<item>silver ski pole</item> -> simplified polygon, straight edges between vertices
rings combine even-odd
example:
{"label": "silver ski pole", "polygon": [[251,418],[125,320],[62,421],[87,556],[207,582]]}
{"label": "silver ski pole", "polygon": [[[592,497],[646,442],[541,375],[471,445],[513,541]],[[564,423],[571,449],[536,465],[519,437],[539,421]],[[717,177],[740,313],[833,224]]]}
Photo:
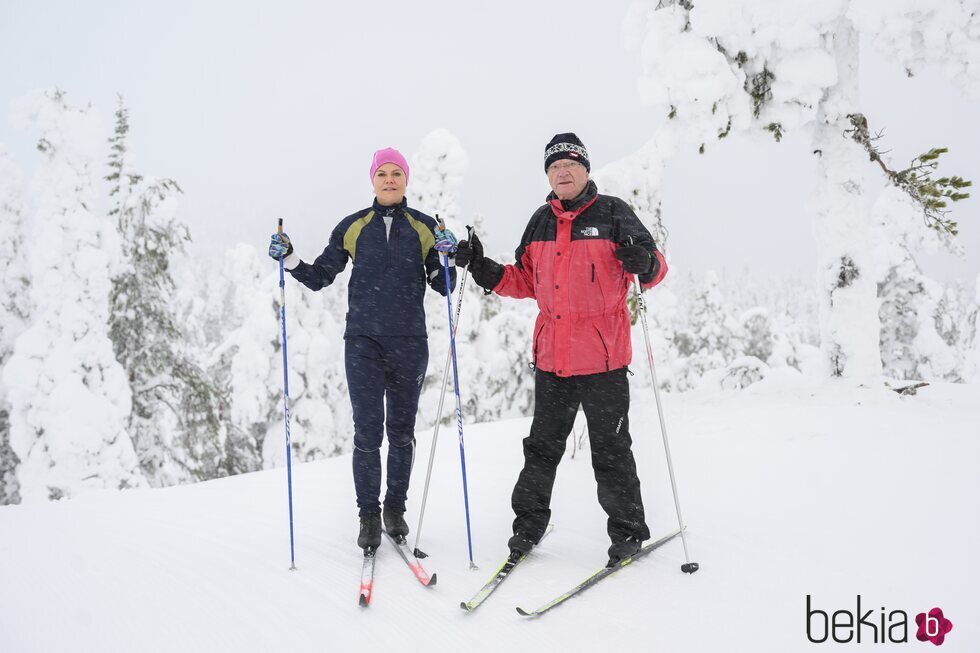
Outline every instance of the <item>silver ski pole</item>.
{"label": "silver ski pole", "polygon": [[647,320],[647,309],[645,300],[641,294],[641,288],[638,278],[634,276],[635,289],[645,342],[647,355],[663,440],[671,485],[686,562],[681,567],[682,572],[694,574],[699,568],[699,564],[690,560],[675,476],[660,396]]}
{"label": "silver ski pole", "polygon": [[[429,458],[423,495],[420,510],[420,514],[416,532],[414,555],[418,558],[428,557],[420,550],[419,545],[424,515],[429,489],[441,419],[447,387],[452,355],[452,345],[450,344],[447,354],[444,372],[441,387]],[[468,267],[463,269],[460,281],[453,325],[453,337],[458,327],[460,314],[468,272]],[[472,238],[472,227],[467,227],[469,237]]]}

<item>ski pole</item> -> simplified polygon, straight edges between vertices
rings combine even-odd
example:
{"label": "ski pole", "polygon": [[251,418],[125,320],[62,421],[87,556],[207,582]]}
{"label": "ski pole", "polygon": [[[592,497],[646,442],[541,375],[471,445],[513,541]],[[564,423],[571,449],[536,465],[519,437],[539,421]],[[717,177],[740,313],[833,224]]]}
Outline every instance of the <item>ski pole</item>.
{"label": "ski pole", "polygon": [[473,559],[472,539],[470,518],[463,432],[463,426],[461,412],[461,402],[458,379],[457,357],[455,343],[455,334],[451,302],[451,287],[449,275],[448,253],[444,253],[443,261],[445,276],[448,318],[449,318],[450,344],[456,405],[456,412],[458,431],[464,499],[470,569],[478,569]]}
{"label": "ski pole", "polygon": [[[286,316],[286,308],[284,286],[284,268],[283,257],[279,257],[279,283],[281,294],[281,309],[280,313],[282,330],[283,375],[284,381],[284,418],[287,460],[287,478],[290,548],[291,565],[289,570],[296,570],[295,562],[294,543],[293,513],[291,467],[291,452],[289,406],[288,373]],[[279,217],[277,232],[281,238],[283,232],[283,219]]]}
{"label": "ski pole", "polygon": [[676,482],[659,391],[647,321],[647,309],[645,301],[641,294],[641,289],[638,277],[634,277],[635,289],[645,342],[647,355],[663,440],[677,517],[685,555],[686,563],[681,566],[682,572],[694,574],[699,568],[699,564],[690,560]]}
{"label": "ski pole", "polygon": [[[435,422],[425,483],[415,541],[414,554],[417,559],[427,557],[425,553],[421,551],[419,547],[425,510],[429,489],[440,425],[453,351],[451,343],[447,352]],[[464,268],[459,285],[455,316],[451,323],[454,335],[458,325],[468,272],[468,268]],[[472,227],[467,225],[468,237],[472,239]]]}

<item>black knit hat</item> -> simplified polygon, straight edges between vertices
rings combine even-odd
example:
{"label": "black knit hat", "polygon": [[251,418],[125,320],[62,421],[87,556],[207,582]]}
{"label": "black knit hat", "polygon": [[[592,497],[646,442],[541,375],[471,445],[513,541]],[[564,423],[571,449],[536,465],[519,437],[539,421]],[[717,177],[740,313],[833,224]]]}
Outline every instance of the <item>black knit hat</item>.
{"label": "black knit hat", "polygon": [[556,161],[562,159],[569,159],[583,164],[587,171],[590,171],[590,164],[587,150],[581,140],[573,133],[562,133],[554,136],[545,148],[544,166],[546,171],[551,164]]}

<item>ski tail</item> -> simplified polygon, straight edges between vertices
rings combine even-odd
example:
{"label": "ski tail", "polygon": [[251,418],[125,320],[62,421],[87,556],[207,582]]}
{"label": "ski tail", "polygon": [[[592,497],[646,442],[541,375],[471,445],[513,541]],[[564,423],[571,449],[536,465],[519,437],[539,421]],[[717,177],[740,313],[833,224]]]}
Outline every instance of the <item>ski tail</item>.
{"label": "ski tail", "polygon": [[678,529],[643,547],[635,554],[610,567],[603,567],[574,587],[534,610],[526,610],[520,607],[515,608],[521,616],[537,617],[594,586],[617,571],[666,544],[681,534],[682,530]]}
{"label": "ski tail", "polygon": [[437,574],[433,573],[430,577],[410,548],[404,536],[393,536],[385,530],[382,530],[395,547],[404,561],[422,585],[426,587],[432,587],[436,585],[437,579]]}
{"label": "ski tail", "polygon": [[365,608],[369,606],[371,598],[373,586],[373,580],[375,564],[376,550],[372,549],[366,549],[364,553],[360,583],[359,605]]}

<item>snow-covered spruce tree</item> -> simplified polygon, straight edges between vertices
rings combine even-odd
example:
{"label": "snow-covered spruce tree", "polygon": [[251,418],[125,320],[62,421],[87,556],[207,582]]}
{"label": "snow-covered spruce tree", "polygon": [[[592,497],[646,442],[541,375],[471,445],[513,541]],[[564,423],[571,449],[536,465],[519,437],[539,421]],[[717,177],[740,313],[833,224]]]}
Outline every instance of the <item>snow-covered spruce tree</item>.
{"label": "snow-covered spruce tree", "polygon": [[[531,361],[533,326],[537,312],[536,303],[530,299],[515,301],[494,294],[486,295],[481,288],[470,280],[465,291],[464,308],[458,333],[457,345],[464,419],[480,422],[531,415],[533,408],[533,373],[528,366]],[[473,217],[473,226],[478,234],[489,235],[481,215]],[[502,262],[513,262],[513,252],[502,255],[488,254],[495,260]],[[454,412],[450,409],[445,414],[450,418]]]}
{"label": "snow-covered spruce tree", "polygon": [[[832,375],[867,381],[881,373],[874,283],[870,270],[868,223],[863,213],[864,173],[870,151],[858,125],[865,121],[859,106],[857,68],[860,32],[880,35],[875,43],[903,62],[910,71],[924,62],[946,62],[946,70],[959,85],[975,90],[980,17],[967,0],[941,0],[926,7],[908,0],[831,0],[819,3],[782,3],[771,0],[641,0],[631,4],[624,26],[628,47],[639,48],[644,70],[638,85],[644,104],[659,107],[669,119],[667,129],[679,142],[704,147],[737,131],[765,130],[779,140],[785,132],[812,124],[813,150],[817,157],[817,179],[813,197],[818,241],[821,343],[827,368]],[[933,150],[909,169],[888,175],[888,180],[911,194],[939,228],[949,228],[941,203],[963,197],[959,178],[934,179],[919,164],[933,162],[940,152]]]}
{"label": "snow-covered spruce tree", "polygon": [[282,376],[278,321],[279,299],[277,272],[261,266],[263,261],[254,247],[240,243],[228,250],[221,269],[208,272],[207,295],[204,315],[199,318],[204,330],[212,333],[214,338],[208,369],[220,385],[223,394],[229,397],[229,435],[236,443],[231,449],[236,452],[243,471],[269,466],[262,458],[267,432],[278,427],[279,438],[284,438],[282,431]]}
{"label": "snow-covered spruce tree", "polygon": [[[29,313],[28,297],[29,281],[27,274],[27,261],[24,254],[22,175],[8,151],[0,144],[0,371],[13,353],[14,342],[26,326]],[[20,460],[10,445],[9,407],[4,386],[0,383],[0,505],[18,503],[20,499],[16,472]]]}
{"label": "snow-covered spruce tree", "polygon": [[947,308],[956,301],[948,297],[941,285],[927,277],[915,260],[913,252],[920,250],[935,251],[951,243],[950,239],[926,226],[920,212],[902,192],[895,188],[886,188],[876,201],[871,214],[875,246],[874,259],[879,302],[881,357],[885,376],[899,380],[960,380],[962,364],[957,353],[959,341],[958,316],[950,314]]}
{"label": "snow-covered spruce tree", "polygon": [[[293,460],[306,461],[339,455],[351,450],[353,438],[353,421],[346,381],[344,354],[344,319],[349,275],[341,275],[331,286],[318,292],[309,292],[298,284],[287,286],[287,312],[291,433]],[[282,384],[281,351],[277,338],[275,349],[269,351],[272,373],[275,378],[276,402],[273,407],[275,416],[262,439],[262,464],[264,468],[285,466],[285,438],[282,417]],[[274,269],[273,276],[264,277],[265,284],[272,283],[275,293],[273,321],[278,314],[280,297],[277,288],[277,267],[266,257],[260,256],[259,265]],[[263,294],[269,296],[266,287]]]}
{"label": "snow-covered spruce tree", "polygon": [[[465,238],[465,225],[462,220],[460,204],[461,189],[468,163],[468,158],[458,139],[446,129],[440,128],[432,131],[423,138],[418,150],[411,157],[411,176],[407,191],[409,205],[433,217],[437,216],[461,239]],[[434,425],[449,343],[448,317],[446,299],[440,295],[427,291],[424,298],[430,359],[423,384],[417,428],[428,428]],[[467,340],[461,326],[457,330],[457,355],[459,359],[469,361],[469,355],[464,344]],[[476,295],[468,291],[464,301],[464,314],[478,309]],[[444,406],[442,418],[448,425],[453,400],[450,395]],[[448,395],[452,394],[450,377]],[[457,284],[462,279],[461,273],[457,278]]]}
{"label": "snow-covered spruce tree", "polygon": [[101,138],[94,112],[69,106],[62,91],[44,88],[12,103],[14,122],[38,130],[37,148],[43,158],[32,185],[36,208],[29,227],[31,324],[15,341],[14,352],[4,368],[2,378],[10,404],[10,445],[20,460],[17,475],[22,502],[70,497],[87,489],[145,486],[126,426],[132,399],[124,370],[114,356],[108,331],[110,280],[121,250],[118,235],[110,222],[95,215],[95,158]]}
{"label": "snow-covered spruce tree", "polygon": [[739,352],[739,326],[725,302],[719,287],[719,279],[713,271],[705,273],[704,280],[695,287],[688,309],[686,326],[675,333],[673,347],[679,359],[674,366],[674,389],[683,391],[697,386],[700,378],[706,371],[724,367],[735,359]]}
{"label": "snow-covered spruce tree", "polygon": [[662,151],[665,147],[659,142],[669,137],[665,133],[651,140],[633,154],[608,164],[597,170],[592,175],[601,193],[617,196],[626,201],[643,223],[651,232],[658,247],[663,250],[665,246],[668,233],[661,220],[662,184],[665,163]]}
{"label": "snow-covered spruce tree", "polygon": [[970,356],[972,364],[972,375],[967,376],[973,383],[980,384],[980,275],[978,275],[974,287],[974,301],[972,310],[970,312],[968,326],[971,338],[968,342],[972,342],[972,352]]}
{"label": "snow-covered spruce tree", "polygon": [[[533,318],[533,302],[510,302],[505,306],[497,296],[485,296],[481,288],[468,279],[465,286],[462,311],[456,335],[456,344],[463,417],[466,422],[478,422],[529,414],[533,394],[532,377],[527,371]],[[466,221],[486,242],[488,233],[479,214],[468,221],[463,220],[460,205],[461,189],[468,161],[461,144],[447,129],[436,129],[424,138],[417,153],[412,158],[412,177],[408,188],[410,204],[431,215],[439,215],[460,239],[466,238]],[[434,424],[449,347],[448,317],[445,297],[427,291],[425,300],[430,356],[430,362],[424,383],[417,428],[429,428]],[[455,424],[452,381],[449,377],[441,419],[444,426]],[[460,269],[457,276],[457,287],[462,286],[464,273]],[[453,296],[454,315],[459,289]]]}
{"label": "snow-covered spruce tree", "polygon": [[440,128],[432,131],[423,138],[417,151],[411,158],[411,177],[407,192],[409,205],[433,216],[438,214],[461,239],[465,231],[462,224],[456,224],[462,216],[459,201],[463,180],[468,164],[468,158],[458,139],[448,129]]}
{"label": "snow-covered spruce tree", "polygon": [[775,340],[773,332],[773,325],[767,309],[760,307],[755,307],[742,313],[740,320],[740,331],[742,335],[742,343],[741,350],[744,355],[756,357],[764,362],[768,362],[773,353],[775,345]]}
{"label": "snow-covered spruce tree", "polygon": [[113,278],[110,299],[109,333],[117,359],[126,370],[134,404],[127,427],[143,472],[151,485],[158,487],[217,477],[230,473],[224,463],[225,425],[220,416],[228,409],[216,383],[196,364],[186,347],[173,300],[175,285],[170,271],[173,258],[182,255],[190,237],[186,226],[176,218],[177,196],[181,190],[174,180],[143,177],[133,171],[127,150],[128,114],[120,98],[110,156],[108,181],[113,184],[110,195],[115,200],[109,214],[116,219],[121,241],[122,268]]}

